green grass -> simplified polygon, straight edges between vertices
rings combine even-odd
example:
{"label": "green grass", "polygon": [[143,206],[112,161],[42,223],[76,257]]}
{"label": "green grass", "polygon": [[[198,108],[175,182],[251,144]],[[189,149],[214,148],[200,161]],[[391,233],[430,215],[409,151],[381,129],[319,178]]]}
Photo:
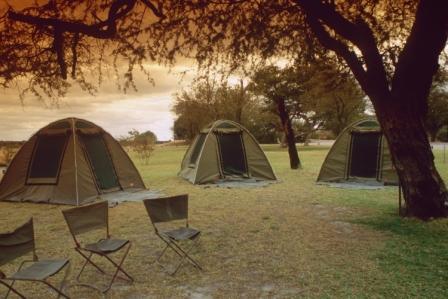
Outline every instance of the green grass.
{"label": "green grass", "polygon": [[[278,200],[291,196],[296,192],[300,192],[300,202],[321,206],[331,210],[351,211],[336,216],[335,219],[361,225],[363,230],[375,231],[380,234],[379,239],[371,243],[372,248],[366,249],[366,258],[375,265],[377,277],[366,278],[365,285],[370,280],[374,285],[366,285],[368,292],[359,292],[349,281],[358,280],[356,272],[344,271],[343,267],[352,268],[353,265],[342,265],[329,269],[319,269],[318,273],[322,271],[340,283],[337,288],[328,291],[304,293],[312,297],[316,296],[363,297],[409,297],[444,298],[448,292],[448,244],[446,240],[448,235],[448,220],[439,220],[426,223],[417,220],[405,219],[397,216],[398,191],[396,187],[389,187],[384,190],[343,190],[314,184],[317,175],[328,148],[316,146],[301,147],[299,150],[304,169],[297,171],[289,170],[286,150],[274,145],[265,145],[264,148],[278,176],[283,182],[275,187],[288,189],[284,196],[278,196]],[[155,153],[152,166],[165,166],[167,176],[163,180],[172,180],[169,175],[178,168],[179,163],[174,163],[172,158],[178,151],[183,152],[184,148],[168,148]],[[443,151],[435,151],[435,158],[440,172],[444,178],[448,178],[448,161],[443,162]],[[160,173],[156,176],[148,170],[143,172],[147,181],[153,181],[155,185],[162,185]],[[342,248],[350,253],[351,248]]]}
{"label": "green grass", "polygon": [[[190,194],[190,209],[191,225],[203,231],[201,246],[193,255],[204,265],[205,271],[199,272],[189,266],[183,267],[175,277],[168,276],[157,266],[150,262],[162,248],[160,241],[154,236],[142,205],[138,203],[124,203],[111,210],[112,234],[134,240],[134,245],[127,265],[128,271],[139,279],[130,287],[120,284],[112,289],[109,298],[335,298],[446,298],[448,293],[448,219],[427,222],[397,217],[397,188],[389,187],[382,190],[346,190],[317,185],[315,181],[328,148],[314,146],[298,148],[304,169],[290,170],[286,150],[274,145],[263,146],[280,182],[264,188],[252,189],[236,189],[206,188],[192,185],[176,176],[186,146],[158,147],[147,165],[135,161],[148,187],[159,190],[168,195],[186,193]],[[60,210],[66,207],[32,204],[19,204],[0,202],[0,222],[3,230],[12,229],[31,215],[35,216],[38,253],[43,256],[68,256],[73,260],[75,274],[81,261],[73,252],[70,237],[61,216]],[[435,154],[438,167],[443,177],[448,180],[448,161],[444,165],[442,153],[438,150]],[[97,294],[88,289],[74,288],[71,295],[76,298],[96,298]],[[22,289],[37,298],[47,296],[44,290],[22,284]],[[43,249],[50,243],[53,247],[48,253]],[[95,280],[95,272],[91,271],[87,278]]]}

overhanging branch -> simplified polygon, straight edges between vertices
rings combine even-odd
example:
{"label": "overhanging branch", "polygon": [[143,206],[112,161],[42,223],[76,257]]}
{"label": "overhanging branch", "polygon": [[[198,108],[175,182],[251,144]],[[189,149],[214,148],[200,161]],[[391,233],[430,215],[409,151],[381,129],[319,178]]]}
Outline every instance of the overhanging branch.
{"label": "overhanging branch", "polygon": [[321,44],[325,47],[333,51],[338,55],[344,59],[363,88],[368,88],[366,74],[361,62],[353,51],[352,51],[343,43],[335,38],[331,37],[324,27],[317,18],[307,15],[307,22]]}
{"label": "overhanging branch", "polygon": [[[389,92],[387,77],[382,58],[377,47],[375,38],[372,31],[368,25],[363,19],[359,18],[353,23],[346,19],[336,11],[334,6],[319,0],[296,0],[296,2],[303,10],[307,16],[308,23],[322,44],[335,52],[342,57],[347,63],[360,83],[365,92],[371,96],[374,90],[376,98],[383,98],[385,93]],[[360,61],[354,53],[348,49],[348,41],[353,44],[361,51],[366,66],[366,70],[364,70]],[[324,25],[334,30],[336,34],[347,42],[343,42],[330,36],[326,30]]]}

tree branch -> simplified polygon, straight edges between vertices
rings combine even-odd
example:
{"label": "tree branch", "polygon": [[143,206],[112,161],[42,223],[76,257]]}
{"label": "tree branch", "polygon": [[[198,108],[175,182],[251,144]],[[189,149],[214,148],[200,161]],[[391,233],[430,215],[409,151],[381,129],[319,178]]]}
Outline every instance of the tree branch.
{"label": "tree branch", "polygon": [[307,14],[307,21],[310,27],[318,39],[321,44],[325,47],[333,51],[344,59],[363,88],[368,88],[366,73],[363,67],[361,62],[353,51],[352,51],[343,43],[335,38],[331,37],[319,20],[313,16]]}
{"label": "tree branch", "polygon": [[163,14],[162,3],[163,2],[159,2],[159,4],[157,8],[150,0],[141,0],[147,7],[151,9],[155,16],[159,17],[160,19],[164,19],[167,17]]}
{"label": "tree branch", "polygon": [[79,33],[75,33],[75,34],[73,38],[71,46],[72,56],[72,67],[71,76],[74,80],[76,76],[76,68],[78,56],[77,53],[77,46],[79,42],[80,38]]}
{"label": "tree branch", "polygon": [[438,68],[438,62],[439,56],[446,45],[448,36],[448,10],[446,6],[446,0],[421,0],[417,9],[416,18],[409,36],[402,52],[399,57],[395,73],[392,80],[392,86],[395,94],[403,94],[409,97],[409,100],[416,99],[415,107],[416,111],[426,112],[427,108],[426,101],[420,101],[420,99],[426,99],[429,93],[432,82],[432,79]]}
{"label": "tree branch", "polygon": [[[336,11],[334,6],[321,1],[311,0],[296,0],[296,2],[306,13],[308,22],[321,43],[335,52],[346,60],[347,63],[359,81],[362,87],[366,93],[379,99],[384,98],[384,94],[389,91],[387,77],[382,58],[378,50],[375,38],[372,31],[366,22],[362,18],[358,18],[355,23],[349,21]],[[365,72],[361,62],[353,52],[349,50],[347,44],[330,36],[323,26],[324,24],[336,32],[339,36],[355,45],[362,53],[366,67]],[[362,67],[363,72],[359,71]],[[379,92],[380,90],[380,94],[374,94]]]}
{"label": "tree branch", "polygon": [[25,23],[39,27],[50,27],[57,28],[62,32],[78,33],[100,39],[109,39],[114,37],[116,33],[116,21],[129,13],[135,5],[136,0],[116,0],[110,7],[107,20],[98,22],[98,23],[90,25],[75,21],[66,21],[55,18],[45,18],[19,13],[12,10],[8,11],[8,18],[12,20]]}

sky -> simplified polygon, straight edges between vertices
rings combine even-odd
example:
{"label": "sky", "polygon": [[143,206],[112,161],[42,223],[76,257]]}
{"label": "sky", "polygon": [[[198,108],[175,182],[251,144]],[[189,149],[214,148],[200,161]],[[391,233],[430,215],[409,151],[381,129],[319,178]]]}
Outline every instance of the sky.
{"label": "sky", "polygon": [[[143,74],[134,73],[138,92],[130,91],[126,94],[118,90],[114,79],[106,78],[97,93],[93,96],[83,91],[78,87],[73,87],[65,98],[60,101],[58,107],[50,107],[44,103],[40,102],[33,96],[29,95],[22,104],[18,95],[18,91],[14,89],[0,89],[0,141],[12,141],[27,140],[31,135],[50,122],[67,117],[76,117],[86,119],[97,124],[116,137],[125,136],[132,128],[141,132],[149,130],[155,133],[159,140],[168,140],[173,138],[172,128],[175,115],[170,111],[173,100],[173,94],[187,88],[195,74],[195,70],[184,61],[171,69],[157,65],[147,65],[155,82],[155,86],[148,82]],[[0,12],[5,12],[6,2],[17,9],[31,5],[32,0],[8,1],[0,0]],[[183,77],[180,72],[187,72]]]}
{"label": "sky", "polygon": [[[77,87],[73,87],[65,98],[61,100],[58,107],[50,107],[44,103],[40,102],[33,96],[27,96],[23,104],[20,100],[17,89],[0,89],[0,140],[7,141],[27,140],[31,135],[50,122],[67,117],[76,117],[85,119],[95,123],[116,137],[125,136],[132,128],[141,132],[149,130],[155,133],[159,140],[172,140],[172,128],[175,115],[170,110],[174,99],[173,95],[189,85],[194,75],[192,67],[185,65],[178,65],[171,69],[156,65],[152,65],[148,67],[155,82],[154,86],[146,80],[143,75],[137,74],[136,78],[137,92],[131,91],[124,93],[118,90],[114,79],[105,80],[101,87],[94,96],[82,91]],[[187,72],[183,77],[180,72]]]}

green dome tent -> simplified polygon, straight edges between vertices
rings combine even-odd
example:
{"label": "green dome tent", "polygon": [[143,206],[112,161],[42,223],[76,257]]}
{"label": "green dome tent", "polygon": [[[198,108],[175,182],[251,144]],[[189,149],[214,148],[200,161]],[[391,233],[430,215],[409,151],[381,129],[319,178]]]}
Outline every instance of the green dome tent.
{"label": "green dome tent", "polygon": [[80,205],[93,201],[101,195],[109,198],[114,195],[121,196],[126,193],[145,190],[145,186],[139,173],[127,154],[116,140],[108,133],[93,123],[81,119],[67,118],[51,123],[34,134],[20,149],[11,162],[0,184],[0,200],[14,201],[19,202],[23,201],[52,203],[74,205]]}
{"label": "green dome tent", "polygon": [[246,128],[235,122],[227,120],[218,120],[204,128],[193,141],[186,153],[183,159],[179,175],[194,184],[201,184],[215,182],[222,179],[243,178],[261,180],[276,180],[275,175],[264,153],[256,140],[249,132]]}
{"label": "green dome tent", "polygon": [[321,168],[317,181],[320,182],[334,182],[339,183],[352,181],[360,183],[379,182],[386,184],[398,185],[398,177],[391,161],[390,154],[387,142],[382,133],[378,122],[374,119],[364,119],[351,124],[345,128],[336,139],[325,160]]}

